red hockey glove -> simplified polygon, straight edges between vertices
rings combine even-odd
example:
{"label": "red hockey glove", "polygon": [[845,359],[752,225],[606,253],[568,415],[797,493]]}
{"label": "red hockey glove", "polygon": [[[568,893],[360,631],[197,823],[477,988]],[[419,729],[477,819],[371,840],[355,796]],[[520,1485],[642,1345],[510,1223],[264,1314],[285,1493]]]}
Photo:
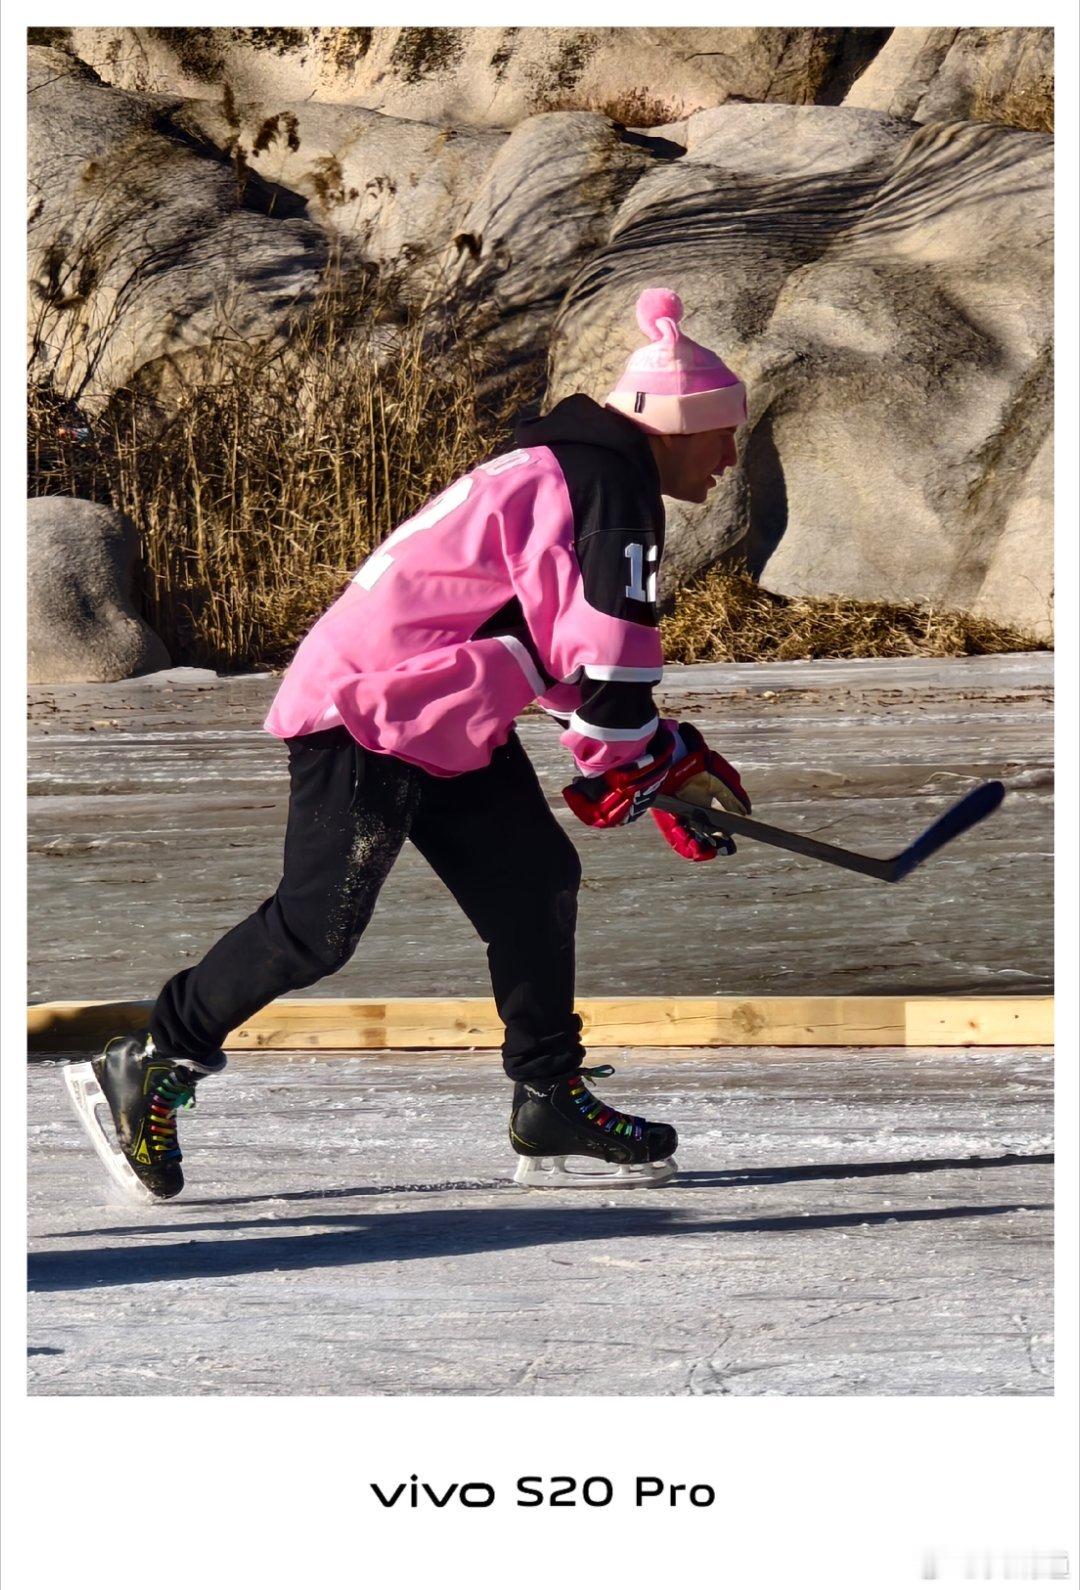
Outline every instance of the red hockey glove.
{"label": "red hockey glove", "polygon": [[[676,727],[686,753],[673,763],[661,787],[663,794],[675,796],[701,806],[724,809],[741,814],[750,814],[751,803],[735,768],[716,752],[708,747],[700,733],[691,723],[681,723]],[[675,815],[653,809],[652,817],[668,844],[682,856],[690,861],[711,861],[721,852],[733,855],[736,847],[730,836],[724,836],[718,845],[713,845],[694,833]],[[669,729],[675,726],[666,720]]]}
{"label": "red hockey glove", "polygon": [[563,790],[563,797],[576,816],[586,825],[599,828],[611,828],[635,821],[646,811],[660,789],[672,765],[675,748],[674,737],[668,728],[661,726],[654,735],[645,753],[634,762],[617,767],[605,773],[579,777]]}

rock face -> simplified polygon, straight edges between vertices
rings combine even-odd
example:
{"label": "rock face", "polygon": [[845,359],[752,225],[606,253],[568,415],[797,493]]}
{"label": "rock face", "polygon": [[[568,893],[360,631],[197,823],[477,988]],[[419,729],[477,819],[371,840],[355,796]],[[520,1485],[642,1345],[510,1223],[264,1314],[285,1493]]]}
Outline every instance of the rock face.
{"label": "rock face", "polygon": [[647,173],[683,151],[669,140],[625,132],[606,118],[586,113],[549,113],[528,118],[505,140],[462,220],[458,254],[447,279],[456,296],[473,300],[485,316],[503,356],[543,351],[555,313],[574,274],[606,242],[612,214]]}
{"label": "rock face", "polygon": [[1051,136],[999,123],[1040,126],[1053,76],[1051,29],[102,29],[54,30],[64,48],[31,48],[31,367],[83,402],[199,355],[223,321],[247,340],[270,337],[307,302],[336,243],[371,262],[412,265],[411,295],[473,310],[470,334],[488,340],[502,368],[548,360],[551,400],[577,388],[602,396],[637,340],[632,305],[642,286],[666,284],[683,294],[691,334],[715,347],[749,383],[751,407],[741,463],[704,508],[671,508],[667,584],[693,577],[740,540],[767,587],[788,594],[841,594],[954,604],[1046,634],[1050,624]]}
{"label": "rock face", "polygon": [[31,48],[29,116],[31,363],[38,379],[50,377],[65,395],[92,399],[128,382],[146,363],[176,358],[202,346],[218,331],[225,311],[239,335],[266,336],[278,328],[297,302],[312,290],[327,254],[325,231],[301,217],[305,202],[250,182],[241,196],[234,173],[216,149],[196,146],[170,128],[165,101],[104,87],[89,68],[59,50]]}
{"label": "rock face", "polygon": [[171,116],[172,125],[224,149],[237,136],[250,167],[274,189],[304,196],[313,219],[360,249],[364,257],[377,263],[433,261],[462,225],[462,217],[506,139],[506,133],[452,129],[397,118],[350,105],[262,100],[240,104],[229,121],[219,100],[189,100]]}
{"label": "rock face", "polygon": [[138,536],[129,518],[109,507],[76,498],[40,497],[28,501],[28,679],[31,684],[112,681],[170,666],[171,659],[162,641],[134,611],[130,594]]}
{"label": "rock face", "polygon": [[342,102],[401,117],[460,126],[510,128],[532,114],[552,110],[595,110],[638,127],[669,121],[732,99],[835,104],[889,36],[890,29],[790,28],[384,28],[181,29],[77,28],[70,30],[70,47],[108,82],[137,92],[176,93],[201,99],[228,80],[239,99]]}
{"label": "rock face", "polygon": [[1053,29],[1047,28],[897,28],[872,62],[851,88],[844,101],[847,106],[875,109],[922,123],[955,119],[996,121],[1028,130],[1052,131],[1054,64]]}
{"label": "rock face", "polygon": [[1050,622],[1050,475],[1045,440],[1051,425],[1051,139],[975,123],[913,128],[895,119],[850,109],[726,106],[691,119],[688,154],[639,180],[616,215],[609,238],[571,285],[552,340],[552,398],[578,388],[602,395],[638,339],[632,308],[641,287],[662,282],[678,289],[687,305],[689,333],[718,351],[749,384],[750,422],[742,443],[743,461],[704,508],[671,508],[665,569],[669,583],[692,576],[741,538],[764,586],[782,593],[929,601],[974,610],[1046,635]]}

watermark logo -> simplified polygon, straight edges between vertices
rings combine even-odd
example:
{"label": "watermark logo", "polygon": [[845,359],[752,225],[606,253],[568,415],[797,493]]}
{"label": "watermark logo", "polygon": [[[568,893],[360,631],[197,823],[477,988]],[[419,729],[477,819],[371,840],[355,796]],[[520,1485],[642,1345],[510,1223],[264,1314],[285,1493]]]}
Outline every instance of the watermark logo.
{"label": "watermark logo", "polygon": [[1005,1550],[959,1550],[934,1548],[924,1552],[922,1576],[924,1580],[962,1580],[987,1582],[1052,1581],[1067,1581],[1070,1577],[1068,1553],[1064,1551],[1039,1551],[1027,1549]]}

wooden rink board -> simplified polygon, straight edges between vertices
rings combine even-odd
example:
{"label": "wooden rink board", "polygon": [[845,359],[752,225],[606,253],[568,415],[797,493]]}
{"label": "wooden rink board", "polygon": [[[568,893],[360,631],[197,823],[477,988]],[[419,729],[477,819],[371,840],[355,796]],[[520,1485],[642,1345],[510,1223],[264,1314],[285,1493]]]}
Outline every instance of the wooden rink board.
{"label": "wooden rink board", "polygon": [[[584,1041],[594,1048],[896,1047],[1049,1046],[1053,1041],[1053,996],[924,997],[881,996],[742,998],[584,998],[576,1004],[584,1023]],[[320,1050],[324,1051],[498,1049],[503,1031],[492,1000],[403,998],[385,1000],[285,999],[272,1003],[228,1036],[224,1048],[236,1051]],[[30,1050],[58,1052],[91,1048],[116,1035],[146,1026],[152,1002],[81,1001],[44,1003],[27,1007]]]}

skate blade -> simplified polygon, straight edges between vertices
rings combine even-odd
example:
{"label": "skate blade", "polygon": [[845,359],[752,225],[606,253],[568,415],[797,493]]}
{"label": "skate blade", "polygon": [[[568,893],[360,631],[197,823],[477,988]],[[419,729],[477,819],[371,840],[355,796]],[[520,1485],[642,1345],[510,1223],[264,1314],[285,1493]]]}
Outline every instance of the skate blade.
{"label": "skate blade", "polygon": [[141,1204],[162,1202],[141,1181],[114,1143],[105,1123],[111,1128],[112,1119],[108,1104],[89,1061],[65,1066],[64,1079],[73,1106],[86,1134],[113,1182],[120,1187],[129,1201]]}
{"label": "skate blade", "polygon": [[520,1156],[514,1177],[515,1184],[531,1188],[552,1188],[567,1187],[579,1190],[609,1188],[658,1187],[670,1181],[678,1169],[675,1159],[632,1165],[617,1165],[585,1160],[591,1168],[579,1169],[567,1164],[568,1156],[536,1157]]}

